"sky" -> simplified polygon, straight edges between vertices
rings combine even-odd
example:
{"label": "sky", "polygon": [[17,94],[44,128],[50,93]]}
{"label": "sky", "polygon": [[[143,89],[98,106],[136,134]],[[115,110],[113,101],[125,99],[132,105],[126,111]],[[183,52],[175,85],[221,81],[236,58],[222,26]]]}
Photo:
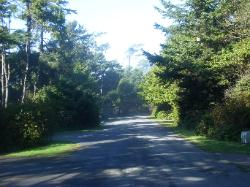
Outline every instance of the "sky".
{"label": "sky", "polygon": [[[165,42],[165,37],[161,31],[154,29],[154,24],[159,23],[167,25],[167,20],[163,20],[161,16],[154,8],[154,6],[160,6],[159,0],[69,0],[69,6],[70,8],[77,11],[77,15],[70,15],[68,19],[71,20],[75,20],[86,28],[91,33],[106,33],[99,37],[97,39],[98,44],[103,44],[108,43],[110,46],[105,55],[106,55],[107,60],[116,60],[124,66],[128,66],[128,59],[126,51],[127,51],[129,47],[140,44],[144,50],[154,53],[159,53],[160,49],[160,44]],[[135,66],[139,58],[134,56],[131,60],[131,65]]]}

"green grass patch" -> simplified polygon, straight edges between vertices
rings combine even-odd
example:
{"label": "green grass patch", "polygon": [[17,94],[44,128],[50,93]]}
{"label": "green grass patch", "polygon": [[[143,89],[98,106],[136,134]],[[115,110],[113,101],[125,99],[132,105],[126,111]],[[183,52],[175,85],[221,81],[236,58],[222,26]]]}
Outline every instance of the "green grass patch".
{"label": "green grass patch", "polygon": [[80,130],[80,132],[93,132],[98,131],[103,129],[103,126],[101,125],[97,126],[92,128]]}
{"label": "green grass patch", "polygon": [[224,153],[228,153],[243,154],[250,155],[250,145],[244,144],[238,142],[222,141],[217,140],[203,136],[196,135],[194,132],[194,131],[182,129],[182,128],[174,126],[168,121],[162,120],[155,120],[158,122],[162,125],[168,128],[172,131],[184,138],[190,142],[196,145],[203,150],[210,152]]}
{"label": "green grass patch", "polygon": [[[53,142],[50,144],[45,146],[41,146],[29,149],[11,153],[5,154],[1,156],[8,157],[16,157],[14,158],[21,157],[50,157],[59,155],[69,153],[79,148],[81,146],[80,145],[76,143],[66,142]],[[56,134],[63,135],[72,135],[80,133],[94,132],[99,130],[103,129],[103,126],[102,125],[98,125],[98,126],[91,128],[81,130],[63,131],[62,131]]]}
{"label": "green grass patch", "polygon": [[80,147],[80,145],[75,143],[70,143],[62,142],[60,143],[56,142],[58,143],[53,143],[49,145],[45,146],[38,147],[30,149],[4,155],[6,157],[15,157],[13,158],[22,157],[47,157],[56,156],[62,154],[68,153],[73,151]]}

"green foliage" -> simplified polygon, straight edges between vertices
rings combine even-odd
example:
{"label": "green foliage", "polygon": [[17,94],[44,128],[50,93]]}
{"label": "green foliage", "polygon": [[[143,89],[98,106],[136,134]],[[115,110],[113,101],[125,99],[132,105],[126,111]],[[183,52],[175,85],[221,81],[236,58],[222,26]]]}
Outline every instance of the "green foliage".
{"label": "green foliage", "polygon": [[173,119],[177,125],[179,118],[179,109],[177,103],[178,99],[178,95],[177,94],[179,91],[178,85],[176,83],[172,83],[166,84],[158,77],[159,74],[165,70],[156,66],[151,69],[151,70],[145,77],[143,82],[141,84],[142,91],[141,94],[144,98],[149,104],[153,105],[154,110],[153,108],[152,114],[156,117],[162,119]]}
{"label": "green foliage", "polygon": [[114,115],[133,115],[139,113],[139,114],[144,113],[148,113],[148,107],[144,102],[140,94],[141,90],[141,89],[140,85],[143,80],[143,76],[144,76],[141,70],[134,68],[136,69],[128,68],[130,69],[125,69],[125,71],[120,74],[118,83],[115,88],[112,89],[114,90],[109,90],[103,98],[103,111],[102,113],[103,117],[106,117]]}
{"label": "green foliage", "polygon": [[22,105],[9,106],[7,109],[1,109],[1,134],[0,139],[1,149],[0,151],[5,151],[11,149],[17,149],[30,147],[47,142],[54,129],[53,122],[53,116],[50,109],[46,105],[40,104],[26,103]]}
{"label": "green foliage", "polygon": [[[240,142],[225,141],[217,140],[213,138],[204,136],[197,135],[192,131],[184,129],[179,127],[175,127],[167,125],[173,131],[187,140],[196,145],[201,149],[205,151],[216,153],[224,153],[243,154],[250,155],[250,149],[249,145],[238,143]],[[165,124],[166,123],[162,124],[165,125]]]}
{"label": "green foliage", "polygon": [[[2,92],[0,102],[4,103],[4,98],[8,98],[9,107],[5,109],[1,109],[0,115],[1,117],[0,124],[3,130],[0,133],[0,139],[1,149],[16,149],[34,146],[46,142],[55,130],[68,129],[80,129],[88,127],[94,127],[98,125],[100,121],[99,117],[102,100],[102,95],[117,87],[122,70],[118,63],[107,61],[104,56],[104,51],[96,44],[94,35],[88,33],[87,30],[76,22],[66,22],[66,15],[74,12],[66,7],[68,1],[60,0],[41,0],[27,1],[23,0],[17,1],[21,8],[15,9],[15,1],[7,1],[5,0],[0,2],[1,6],[0,10],[1,18],[0,31],[1,55],[6,55],[6,67],[10,65],[8,75],[4,78],[8,81],[8,85],[0,88],[6,89],[7,97]],[[21,19],[26,21],[26,29],[14,31],[8,27],[8,23],[14,19]],[[7,49],[13,49],[6,53]]]}
{"label": "green foliage", "polygon": [[241,78],[236,82],[235,86],[227,90],[225,96],[226,94],[226,99],[234,101],[237,101],[243,103],[246,107],[250,106],[250,72],[248,69],[248,71],[245,75],[241,76]]}
{"label": "green foliage", "polygon": [[194,0],[186,1],[177,5],[170,2],[162,0],[162,8],[156,8],[164,17],[172,20],[173,24],[167,28],[157,24],[157,27],[167,34],[167,39],[160,55],[154,55],[144,52],[148,59],[155,67],[146,78],[143,84],[143,95],[146,101],[155,107],[156,116],[158,112],[161,117],[169,117],[169,109],[158,110],[163,106],[171,106],[177,117],[180,126],[191,129],[196,129],[198,133],[204,134],[218,138],[235,140],[238,139],[240,130],[247,127],[248,111],[249,90],[242,92],[236,91],[239,86],[231,89],[242,74],[244,74],[249,67],[249,35],[250,31],[249,16],[249,1],[245,0],[237,1],[230,0],[226,1]]}
{"label": "green foliage", "polygon": [[[166,127],[177,134],[184,138],[188,141],[196,145],[201,149],[205,151],[217,153],[226,153],[243,154],[250,155],[250,146],[246,144],[243,144],[239,142],[226,141],[218,140],[214,139],[214,138],[201,135],[197,135],[193,130],[189,130],[173,125],[172,121],[166,120],[157,120],[160,124]],[[205,118],[209,118],[207,114]]]}
{"label": "green foliage", "polygon": [[226,96],[226,100],[223,106],[217,106],[213,111],[213,117],[215,125],[215,129],[220,132],[224,134],[219,137],[227,139],[239,139],[240,135],[240,132],[244,130],[250,130],[250,75],[248,72],[246,75],[242,76],[242,78],[238,81],[237,81],[236,85],[228,90],[227,89]]}
{"label": "green foliage", "polygon": [[44,146],[40,146],[35,148],[28,149],[21,151],[16,152],[5,155],[3,156],[11,158],[17,158],[22,157],[20,158],[28,157],[26,158],[33,157],[31,158],[38,157],[47,157],[56,156],[62,154],[69,153],[80,147],[79,144],[75,143],[59,142],[55,143],[52,143],[48,145]]}
{"label": "green foliage", "polygon": [[49,85],[47,86],[45,86],[38,90],[35,95],[31,96],[31,98],[30,98],[35,105],[42,105],[45,111],[46,110],[47,110],[47,114],[50,120],[50,126],[54,128],[50,130],[52,131],[52,132],[57,129],[60,128],[61,118],[62,117],[59,113],[62,109],[63,102],[62,98],[63,98],[62,94],[55,86]]}
{"label": "green foliage", "polygon": [[214,121],[212,116],[211,113],[206,113],[200,117],[200,120],[197,125],[195,129],[195,133],[199,135],[205,135],[212,136],[213,133]]}
{"label": "green foliage", "polygon": [[206,114],[206,120],[202,119],[197,129],[198,134],[202,134],[219,139],[230,140],[239,140],[241,131],[250,130],[250,84],[249,73],[247,73],[238,80],[235,86],[231,88],[226,91],[226,99],[224,103],[213,108],[212,112],[210,114]]}
{"label": "green foliage", "polygon": [[120,101],[119,100],[120,108],[121,112],[126,115],[129,114],[131,107],[132,106],[136,106],[136,102],[137,100],[135,99],[137,96],[134,85],[128,80],[126,79],[121,79],[118,86],[117,91],[118,92]]}
{"label": "green foliage", "polygon": [[101,65],[102,74],[101,77],[101,83],[100,81],[102,91],[102,95],[106,95],[109,92],[116,89],[119,83],[119,82],[123,75],[122,76],[123,70],[121,66],[121,65],[114,61],[112,62],[108,62]]}
{"label": "green foliage", "polygon": [[116,89],[110,91],[104,96],[103,101],[103,109],[102,114],[104,118],[114,115],[116,115],[120,113],[120,111],[118,110],[120,110],[119,106],[120,100],[119,95]]}
{"label": "green foliage", "polygon": [[213,56],[213,58],[211,62],[211,67],[218,72],[220,72],[219,81],[218,85],[223,85],[226,87],[233,86],[235,83],[246,70],[249,69],[249,65],[250,53],[249,55],[250,47],[250,38],[248,37],[222,50],[217,55]]}
{"label": "green foliage", "polygon": [[19,141],[21,142],[23,146],[28,147],[36,145],[42,143],[43,140],[44,142],[44,138],[48,137],[51,132],[50,128],[53,128],[52,124],[50,124],[51,120],[47,112],[48,112],[48,107],[44,108],[43,106],[38,106],[30,104],[27,104],[23,105],[20,111],[16,114],[15,119],[15,124],[19,127],[21,131],[21,135],[23,139],[23,140]]}
{"label": "green foliage", "polygon": [[99,106],[98,106],[96,98],[91,95],[86,95],[81,95],[76,102],[72,111],[73,112],[73,116],[72,117],[74,122],[75,123],[71,124],[70,128],[77,129],[81,129],[89,127],[95,127],[100,124],[99,113]]}

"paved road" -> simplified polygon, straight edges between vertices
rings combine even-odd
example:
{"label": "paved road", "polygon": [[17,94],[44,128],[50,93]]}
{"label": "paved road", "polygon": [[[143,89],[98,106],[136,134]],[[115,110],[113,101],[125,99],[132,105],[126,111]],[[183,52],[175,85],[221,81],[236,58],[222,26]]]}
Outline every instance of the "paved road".
{"label": "paved road", "polygon": [[141,187],[145,186],[152,187],[157,186],[176,187],[180,186],[187,187],[209,187],[250,187],[250,172],[249,167],[244,164],[250,164],[250,157],[233,155],[214,154],[204,152],[170,132],[165,128],[150,120],[142,116],[127,118],[118,118],[111,122],[106,123],[103,130],[95,132],[66,134],[55,137],[58,139],[69,140],[77,142],[81,144],[81,149],[71,154],[52,158],[22,159],[8,159],[0,158],[0,186],[76,186],[96,187],[100,186],[109,187],[122,187],[135,186]]}

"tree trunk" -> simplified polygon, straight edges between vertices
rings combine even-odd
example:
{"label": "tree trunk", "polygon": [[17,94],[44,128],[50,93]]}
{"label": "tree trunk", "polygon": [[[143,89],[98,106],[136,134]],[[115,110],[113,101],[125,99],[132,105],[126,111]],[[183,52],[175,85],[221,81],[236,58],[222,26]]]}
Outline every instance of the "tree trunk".
{"label": "tree trunk", "polygon": [[41,54],[39,54],[38,65],[36,71],[34,72],[36,77],[34,81],[33,90],[33,95],[37,94],[36,93],[37,88],[37,84],[39,77],[39,67],[40,69],[39,64],[40,60],[39,60],[41,55],[44,53],[44,27],[45,26],[41,25],[40,36],[40,37],[39,53]]}
{"label": "tree trunk", "polygon": [[5,64],[5,101],[4,105],[5,103],[4,107],[7,108],[8,106],[9,91],[9,86],[10,72],[10,65],[6,63]]}
{"label": "tree trunk", "polygon": [[35,96],[37,89],[37,80],[35,80],[33,87],[33,96]]}
{"label": "tree trunk", "polygon": [[31,1],[29,0],[27,0],[26,3],[26,9],[28,13],[26,23],[27,27],[27,31],[26,35],[27,33],[26,46],[26,66],[24,75],[23,84],[23,90],[21,102],[24,103],[24,101],[26,94],[26,89],[27,89],[26,87],[28,74],[30,61],[31,47],[31,27],[32,25],[31,20],[32,22],[30,10]]}
{"label": "tree trunk", "polygon": [[23,87],[22,98],[21,102],[24,103],[24,101],[26,94],[26,87],[27,79],[29,68],[29,60],[28,60],[30,57],[27,53],[27,57],[25,58],[27,58],[25,72],[23,82]]}
{"label": "tree trunk", "polygon": [[9,64],[6,63],[6,56],[4,52],[1,55],[1,95],[2,93],[1,98],[1,102],[3,103],[1,103],[3,107],[7,108],[8,104],[8,100],[9,84],[10,72],[10,68]]}
{"label": "tree trunk", "polygon": [[42,24],[41,28],[40,37],[40,48],[39,46],[40,50],[41,55],[44,51],[44,28]]}
{"label": "tree trunk", "polygon": [[4,54],[2,52],[1,57],[1,105],[4,106],[4,99],[5,101],[4,96],[4,56],[3,58]]}

